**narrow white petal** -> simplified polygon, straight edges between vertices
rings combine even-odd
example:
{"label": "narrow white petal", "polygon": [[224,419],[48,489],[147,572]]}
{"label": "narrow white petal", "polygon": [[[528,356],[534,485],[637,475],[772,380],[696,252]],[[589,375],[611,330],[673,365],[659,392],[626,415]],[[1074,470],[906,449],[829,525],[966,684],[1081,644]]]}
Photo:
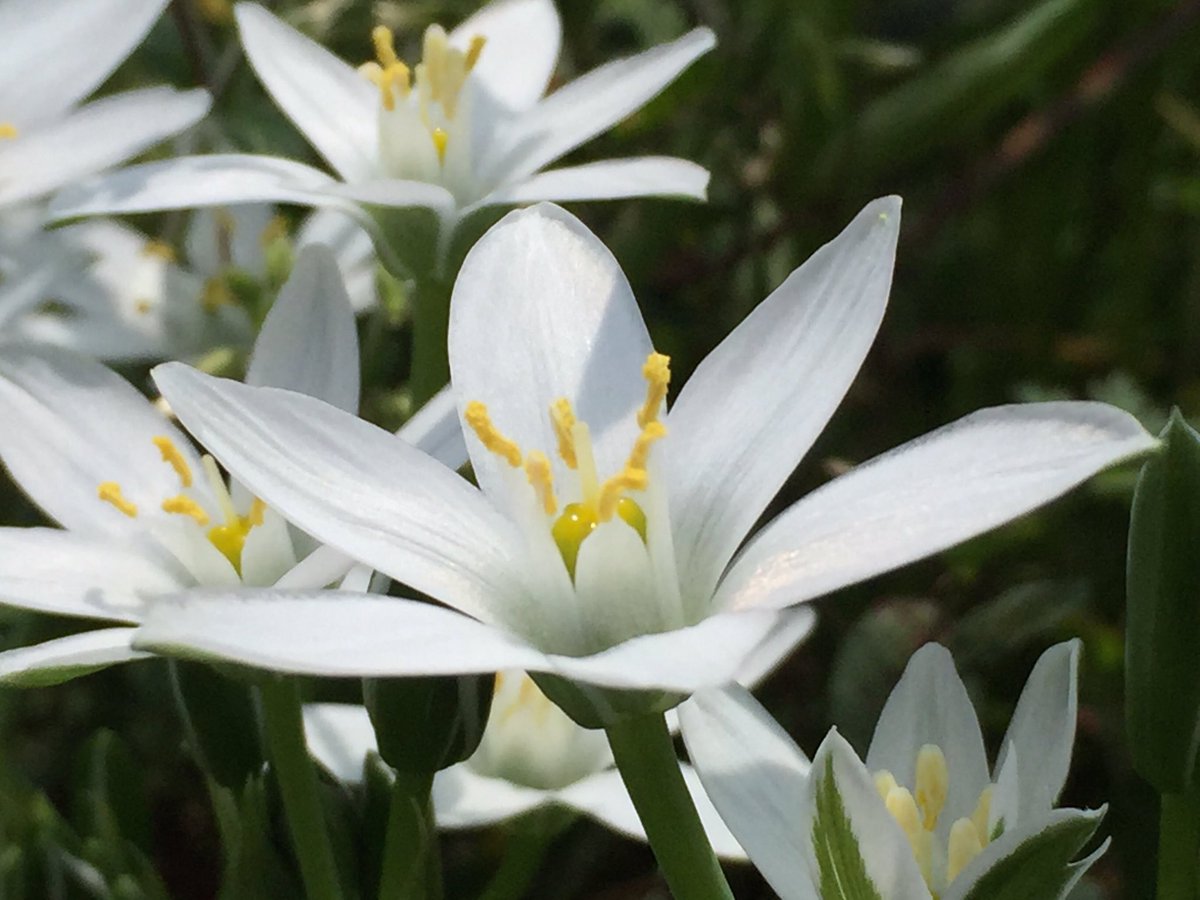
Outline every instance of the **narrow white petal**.
{"label": "narrow white petal", "polygon": [[335,259],[330,250],[318,245],[302,249],[288,279],[262,325],[245,378],[247,384],[283,388],[317,398],[353,414],[358,410],[359,388],[359,350],[355,316]]}
{"label": "narrow white petal", "polygon": [[334,547],[322,545],[297,562],[295,566],[281,576],[274,586],[281,589],[314,589],[326,587],[343,578],[356,563],[353,559]]}
{"label": "narrow white petal", "polygon": [[[86,533],[130,532],[144,527],[142,516],[157,514],[162,500],[180,492],[178,475],[162,458],[152,439],[161,435],[169,438],[198,479],[201,465],[188,440],[131,385],[95,361],[63,351],[47,349],[23,349],[7,344],[0,352],[0,417],[7,426],[0,430],[0,459],[23,490],[51,517],[69,528]],[[137,506],[138,518],[130,518],[98,497],[99,485],[115,481],[125,499]]]}
{"label": "narrow white petal", "polygon": [[711,31],[701,27],[672,42],[655,47],[629,58],[610,62],[557,90],[518,119],[506,131],[507,143],[496,155],[496,162],[484,175],[485,179],[498,183],[520,179],[532,174],[622,120],[648,102],[679,76],[694,60],[714,46],[715,39]]}
{"label": "narrow white petal", "polygon": [[397,436],[421,450],[451,469],[459,469],[469,461],[466,445],[453,391],[447,386],[440,391],[415,413],[409,419],[397,432]]}
{"label": "narrow white petal", "polygon": [[458,764],[437,773],[434,779],[432,795],[436,823],[440,828],[457,829],[480,827],[505,821],[554,801],[554,792],[518,785],[502,779],[488,777],[474,772],[465,764]]}
{"label": "narrow white petal", "polygon": [[377,116],[380,103],[378,90],[353,68],[257,4],[241,3],[235,7],[240,36],[248,59],[259,79],[278,105],[317,150],[345,180],[368,179],[377,169]]}
{"label": "narrow white petal", "polygon": [[684,624],[679,610],[667,610],[659,599],[645,543],[635,530],[619,518],[598,525],[583,542],[579,550],[575,571],[575,591],[585,632],[595,648],[612,646],[637,635],[657,632]]}
{"label": "narrow white petal", "polygon": [[997,772],[1003,769],[1008,754],[1015,751],[1020,759],[1034,763],[1018,769],[1019,796],[1017,807],[1022,822],[1031,816],[1038,816],[1052,808],[1066,780],[1074,743],[1077,713],[1077,677],[1080,643],[1077,639],[1053,646],[1042,654],[1027,681],[1002,744],[996,767]]}
{"label": "narrow white petal", "polygon": [[785,611],[777,626],[752,656],[747,658],[737,673],[736,682],[746,688],[753,688],[768,677],[789,657],[793,650],[809,636],[816,625],[817,617],[811,605],[802,605]]}
{"label": "narrow white petal", "polygon": [[690,161],[668,157],[645,157],[628,159],[609,160],[549,170],[499,188],[486,196],[476,206],[513,205],[544,201],[560,202],[617,199],[650,196],[706,199],[710,175],[708,170]]}
{"label": "narrow white petal", "polygon": [[56,684],[119,663],[145,658],[150,654],[133,650],[129,644],[136,630],[132,628],[112,628],[88,632],[0,653],[0,685],[41,686]]}
{"label": "narrow white petal", "polygon": [[902,786],[913,789],[917,756],[924,744],[936,745],[943,751],[948,768],[950,793],[939,821],[939,831],[946,831],[959,817],[970,817],[980,794],[990,781],[985,747],[976,713],[948,651],[940,645],[930,642],[913,655],[880,714],[865,762],[871,772],[890,771]]}
{"label": "narrow white petal", "polygon": [[276,511],[268,507],[263,514],[263,521],[251,529],[247,535],[241,552],[240,563],[241,582],[247,586],[264,587],[275,585],[279,579],[294,568],[297,562],[289,524]]}
{"label": "narrow white petal", "polygon": [[[620,471],[637,435],[636,412],[646,393],[641,369],[652,347],[642,317],[621,269],[606,247],[576,218],[554,206],[543,205],[509,214],[488,232],[468,253],[453,290],[449,329],[449,357],[454,389],[461,407],[474,400],[487,405],[493,424],[527,451],[542,450],[565,472],[555,455],[556,440],[548,409],[558,398],[569,398],[579,420],[589,424],[601,479]],[[476,475],[489,496],[505,497],[507,463],[483,447],[472,433],[466,437]]]}
{"label": "narrow white petal", "polygon": [[391,434],[313,398],[273,388],[258,388],[207,376],[180,364],[168,364],[154,369],[155,380],[181,421],[228,470],[253,493],[317,540],[339,548],[351,557],[470,614],[492,621],[502,620],[504,598],[522,595],[511,562],[518,557],[511,527],[466,480]]}
{"label": "narrow white petal", "polygon": [[764,528],[734,562],[718,591],[717,604],[732,607],[783,606],[811,599],[944,550],[1043,505],[1104,468],[1152,449],[1156,441],[1128,414],[1101,403],[1057,402],[1003,406],[979,411],[864,464],[799,501]]}
{"label": "narrow white petal", "polygon": [[337,703],[305,704],[303,711],[304,725],[308,748],[313,757],[338,780],[348,784],[357,784],[362,782],[364,762],[368,753],[377,750],[376,736],[367,711],[362,705]]}
{"label": "narrow white petal", "polygon": [[737,686],[698,692],[678,708],[681,730],[690,758],[712,803],[766,880],[785,896],[815,896],[801,891],[811,881],[801,845],[807,823],[803,814],[810,762],[781,727],[745,689]]}
{"label": "narrow white petal", "polygon": [[110,539],[89,537],[51,528],[0,528],[0,603],[40,612],[124,622],[138,622],[147,602],[156,596],[172,593],[185,586],[185,582],[150,554],[135,545]]}
{"label": "narrow white petal", "polygon": [[[930,893],[920,873],[907,837],[888,811],[879,795],[871,775],[850,746],[834,728],[826,738],[814,758],[809,782],[810,788],[804,809],[806,824],[800,839],[814,881],[819,883],[820,871],[814,851],[813,817],[816,811],[815,800],[827,777],[832,774],[847,819],[858,843],[868,876],[880,894],[888,900],[930,900]],[[813,895],[799,894],[806,898]]]}
{"label": "narrow white petal", "polygon": [[331,209],[318,209],[306,218],[295,236],[295,244],[298,249],[313,243],[324,244],[332,250],[336,258],[354,309],[359,312],[374,308],[378,301],[376,282],[377,260],[374,245],[370,236],[357,221],[344,213]]}
{"label": "narrow white petal", "polygon": [[487,673],[510,668],[548,668],[545,656],[513,636],[454,611],[428,603],[338,591],[297,592],[249,589],[241,591],[191,591],[176,602],[163,600],[149,611],[135,641],[138,648],[187,657],[235,662],[278,672],[342,677],[372,677]]}
{"label": "narrow white petal", "polygon": [[66,187],[51,200],[49,207],[51,217],[57,219],[103,214],[147,212],[205,206],[266,202],[347,207],[347,201],[328,195],[328,189],[337,183],[330,176],[311,166],[278,157],[238,154],[213,154],[200,156],[187,156],[132,166],[110,174],[95,176]]}
{"label": "narrow white petal", "polygon": [[60,115],[99,86],[141,41],[166,5],[168,0],[80,0],[48,3],[43,0],[5,0],[0,6],[0,108],[6,121],[34,123]]}
{"label": "narrow white petal", "polygon": [[58,120],[21,134],[17,139],[0,143],[0,205],[35,198],[133,157],[149,147],[199,121],[208,111],[211,99],[207,92],[200,90],[181,92],[160,86],[106,97],[86,105]]}
{"label": "narrow white petal", "polygon": [[365,205],[403,208],[418,207],[431,209],[443,217],[451,217],[456,207],[456,200],[448,190],[437,184],[420,181],[385,178],[381,177],[375,180],[364,180],[346,184],[335,184],[329,188],[329,194]]}
{"label": "narrow white petal", "polygon": [[454,29],[448,37],[452,46],[466,50],[475,36],[485,37],[486,43],[472,72],[498,100],[513,109],[524,109],[533,105],[544,94],[556,64],[561,42],[561,22],[552,0],[493,0]]}
{"label": "narrow white petal", "polygon": [[685,596],[707,597],[740,542],[818,436],[854,379],[879,327],[888,297],[900,220],[900,198],[888,197],[868,204],[838,236],[815,253],[764,301],[702,362],[680,393],[667,418],[672,437],[669,482],[677,561]]}

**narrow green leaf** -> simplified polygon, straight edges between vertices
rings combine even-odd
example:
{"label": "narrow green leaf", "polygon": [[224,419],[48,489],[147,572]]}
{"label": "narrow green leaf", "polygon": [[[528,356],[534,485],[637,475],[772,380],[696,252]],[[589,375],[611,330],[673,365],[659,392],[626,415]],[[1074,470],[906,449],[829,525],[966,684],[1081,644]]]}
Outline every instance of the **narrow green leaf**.
{"label": "narrow green leaf", "polygon": [[832,755],[826,759],[825,770],[816,787],[816,804],[812,835],[814,849],[819,867],[820,894],[823,900],[883,900],[867,873],[864,860],[836,784]]}
{"label": "narrow green leaf", "polygon": [[1139,478],[1133,502],[1127,564],[1126,673],[1126,716],[1128,740],[1137,772],[1163,793],[1183,793],[1192,781],[1196,764],[1198,729],[1200,722],[1200,567],[1200,437],[1176,411],[1162,434],[1162,450],[1146,463]]}
{"label": "narrow green leaf", "polygon": [[1098,814],[1081,813],[1058,821],[1024,842],[987,871],[972,887],[962,900],[1030,900],[1034,898],[1055,899],[1074,882],[1078,873],[1072,861],[1096,830],[1102,816]]}

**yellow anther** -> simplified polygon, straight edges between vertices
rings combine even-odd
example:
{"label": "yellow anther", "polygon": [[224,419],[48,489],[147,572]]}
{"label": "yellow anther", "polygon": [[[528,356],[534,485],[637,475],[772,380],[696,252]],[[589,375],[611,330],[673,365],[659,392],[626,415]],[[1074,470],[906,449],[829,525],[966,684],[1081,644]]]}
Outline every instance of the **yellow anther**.
{"label": "yellow anther", "polygon": [[606,480],[601,488],[597,508],[597,519],[602,522],[611,520],[624,493],[633,490],[639,491],[647,489],[649,479],[645,470],[628,468],[621,473]]}
{"label": "yellow anther", "polygon": [[218,311],[220,307],[234,304],[234,298],[228,286],[220,276],[212,276],[205,282],[200,300],[201,306],[205,312],[212,314]]}
{"label": "yellow anther", "polygon": [[167,242],[159,239],[151,239],[146,241],[141,250],[142,255],[150,257],[154,257],[162,259],[168,262],[175,262],[177,259],[177,254],[173,246]]}
{"label": "yellow anther", "polygon": [[581,544],[597,526],[596,513],[588,506],[579,502],[567,505],[552,526],[551,533],[570,575],[574,577],[577,559]]}
{"label": "yellow anther", "polygon": [[266,509],[266,505],[260,498],[253,498],[249,512],[246,518],[252,528],[263,524]]}
{"label": "yellow anther", "polygon": [[903,787],[897,786],[889,790],[888,794],[884,799],[887,810],[897,822],[905,833],[912,840],[916,834],[922,830],[921,819],[916,803],[911,793]]}
{"label": "yellow anther", "polygon": [[269,247],[274,243],[279,240],[287,237],[288,231],[288,220],[283,216],[276,213],[270,220],[259,236],[260,245],[265,248]]}
{"label": "yellow anther", "polygon": [[899,786],[896,780],[890,771],[886,770],[881,770],[874,775],[874,783],[881,799],[886,801],[891,791]]}
{"label": "yellow anther", "polygon": [[144,298],[136,300],[134,304],[134,311],[140,315],[146,315],[150,313],[154,306],[153,302],[151,300]]}
{"label": "yellow anther", "polygon": [[476,35],[471,38],[465,58],[465,65],[468,72],[472,70],[476,64],[487,41],[486,37],[482,35]]}
{"label": "yellow anther", "polygon": [[652,444],[666,436],[668,430],[661,422],[651,421],[645,425],[642,432],[636,440],[627,462],[627,468],[643,470],[647,468],[649,454]]}
{"label": "yellow anther", "polygon": [[125,498],[118,483],[114,482],[103,482],[98,487],[98,495],[99,499],[110,504],[123,514],[131,518],[136,517],[138,510],[136,505]]}
{"label": "yellow anther", "polygon": [[394,36],[391,30],[383,25],[377,25],[372,30],[371,37],[378,62],[385,69],[400,62],[394,48]]}
{"label": "yellow anther", "polygon": [[12,123],[6,122],[0,122],[0,139],[16,139],[19,135],[19,131]]}
{"label": "yellow anther", "polygon": [[558,454],[569,468],[576,469],[578,464],[574,440],[573,429],[576,423],[576,418],[569,400],[564,397],[558,399],[550,408],[550,419],[556,435]]}
{"label": "yellow anther", "polygon": [[486,405],[478,401],[470,401],[464,411],[464,419],[486,449],[502,457],[515,469],[522,465],[522,454],[518,445],[500,432],[491,421]]}
{"label": "yellow anther", "polygon": [[186,516],[194,520],[198,525],[205,526],[211,520],[206,511],[194,499],[182,494],[163,500],[161,507],[164,512]]}
{"label": "yellow anther", "polygon": [[644,364],[642,372],[647,384],[646,398],[637,416],[638,427],[644,428],[658,417],[661,405],[667,394],[670,378],[670,358],[663,354],[651,353]]}
{"label": "yellow anther", "polygon": [[927,744],[919,750],[916,763],[915,786],[915,799],[924,816],[924,829],[932,831],[936,826],[938,818],[944,806],[948,791],[949,775],[945,757],[941,749],[937,745]]}
{"label": "yellow anther", "polygon": [[433,128],[431,135],[438,157],[439,163],[444,164],[446,155],[449,137],[448,133],[443,128]]}
{"label": "yellow anther", "polygon": [[972,814],[971,819],[975,826],[980,837],[981,842],[985,847],[990,841],[989,827],[991,802],[994,791],[994,787],[990,785],[981,792],[975,809]]}
{"label": "yellow anther", "polygon": [[393,34],[386,26],[378,25],[372,31],[371,36],[378,62],[368,62],[359,67],[359,72],[375,84],[380,92],[381,102],[385,109],[393,110],[396,104],[393,89],[400,91],[401,97],[407,97],[411,86],[409,69],[398,57],[395,51]]}
{"label": "yellow anther", "polygon": [[557,502],[554,492],[552,471],[550,462],[546,455],[539,451],[531,451],[525,461],[525,470],[527,478],[539,500],[544,511],[548,515],[553,515],[557,510]]}
{"label": "yellow anther", "polygon": [[166,436],[157,436],[152,439],[154,444],[158,449],[164,462],[168,463],[176,473],[184,489],[192,486],[193,480],[191,469],[182,453],[171,439]]}
{"label": "yellow anther", "polygon": [[229,0],[197,0],[197,6],[202,17],[212,24],[219,25],[227,24],[233,20],[233,11]]}
{"label": "yellow anther", "polygon": [[946,868],[946,883],[952,882],[958,875],[984,848],[980,835],[971,819],[961,818],[953,823],[949,837]]}

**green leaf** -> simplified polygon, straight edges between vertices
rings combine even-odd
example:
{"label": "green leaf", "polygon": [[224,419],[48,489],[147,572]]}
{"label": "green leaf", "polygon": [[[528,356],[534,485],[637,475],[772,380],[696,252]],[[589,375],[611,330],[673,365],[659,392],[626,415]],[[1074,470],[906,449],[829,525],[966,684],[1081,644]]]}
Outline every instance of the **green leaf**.
{"label": "green leaf", "polygon": [[867,874],[864,860],[840,795],[834,774],[833,761],[831,756],[826,759],[825,770],[816,787],[812,838],[819,869],[820,894],[823,900],[883,900]]}
{"label": "green leaf", "polygon": [[200,663],[172,660],[170,664],[175,687],[176,699],[184,718],[192,751],[198,763],[217,783],[238,793],[247,780],[261,771],[265,757],[259,739],[258,725],[250,690],[244,684]]}
{"label": "green leaf", "polygon": [[962,900],[1029,900],[1033,898],[1057,898],[1074,883],[1079,873],[1072,860],[1097,830],[1103,811],[1097,813],[1081,812],[1061,818],[1036,835],[1028,839],[990,868],[970,889]]}
{"label": "green leaf", "polygon": [[1200,715],[1200,557],[1200,436],[1175,412],[1163,434],[1161,451],[1146,463],[1139,478],[1133,502],[1128,553],[1126,634],[1126,716],[1128,740],[1137,772],[1162,793],[1183,793],[1194,776]]}

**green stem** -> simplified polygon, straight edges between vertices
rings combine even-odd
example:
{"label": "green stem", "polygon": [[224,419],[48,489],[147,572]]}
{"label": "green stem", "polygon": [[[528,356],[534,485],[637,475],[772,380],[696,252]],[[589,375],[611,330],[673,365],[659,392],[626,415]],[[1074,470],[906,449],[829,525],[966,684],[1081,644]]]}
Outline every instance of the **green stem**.
{"label": "green stem", "polygon": [[431,276],[418,281],[415,286],[412,313],[413,338],[409,387],[412,394],[413,408],[418,409],[449,381],[447,346],[449,303],[452,285],[437,277]]}
{"label": "green stem", "polygon": [[1165,794],[1161,796],[1160,829],[1158,856],[1158,900],[1200,900],[1200,789],[1186,794]]}
{"label": "green stem", "polygon": [[380,881],[379,900],[440,900],[442,895],[441,862],[431,800],[432,774],[397,770],[391,798]]}
{"label": "green stem", "polygon": [[338,880],[334,855],[321,804],[317,776],[306,746],[299,690],[293,681],[272,676],[260,686],[264,727],[269,755],[281,793],[284,807],[308,900],[341,900],[342,894]]}
{"label": "green stem", "polygon": [[732,900],[732,894],[710,845],[683,778],[672,740],[664,718],[660,713],[620,720],[606,729],[615,761],[645,829],[652,849],[673,894],[679,900]]}

